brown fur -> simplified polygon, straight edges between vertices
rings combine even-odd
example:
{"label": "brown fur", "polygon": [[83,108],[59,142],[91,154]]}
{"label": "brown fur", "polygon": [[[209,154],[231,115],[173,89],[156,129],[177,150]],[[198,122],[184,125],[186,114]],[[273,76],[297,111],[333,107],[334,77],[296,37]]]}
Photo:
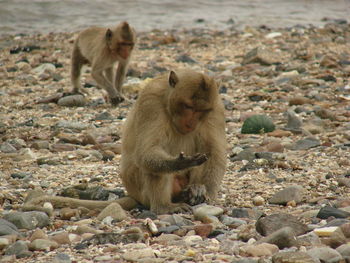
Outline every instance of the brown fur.
{"label": "brown fur", "polygon": [[[99,86],[105,89],[108,93],[110,100],[113,105],[116,105],[124,100],[121,92],[121,88],[125,77],[128,64],[129,64],[130,56],[136,41],[136,35],[134,31],[127,22],[122,22],[113,30],[105,28],[95,27],[89,28],[81,32],[75,41],[72,53],[71,78],[74,93],[77,93],[81,90],[80,77],[82,67],[86,64],[91,64],[91,74]],[[115,73],[114,66],[116,62],[119,62],[118,67]]]}
{"label": "brown fur", "polygon": [[[157,213],[179,212],[188,210],[188,205],[181,203],[172,203],[173,198],[185,184],[194,190],[199,186],[206,190],[206,194],[212,201],[216,197],[220,184],[225,172],[226,162],[226,154],[225,123],[223,106],[218,94],[217,87],[214,80],[202,74],[187,70],[182,70],[177,73],[171,72],[169,76],[162,76],[154,80],[145,87],[129,114],[123,131],[122,140],[121,178],[130,196]],[[197,119],[186,118],[186,110],[198,115]],[[190,132],[183,132],[181,123],[189,124]],[[182,107],[184,102],[190,109]]]}

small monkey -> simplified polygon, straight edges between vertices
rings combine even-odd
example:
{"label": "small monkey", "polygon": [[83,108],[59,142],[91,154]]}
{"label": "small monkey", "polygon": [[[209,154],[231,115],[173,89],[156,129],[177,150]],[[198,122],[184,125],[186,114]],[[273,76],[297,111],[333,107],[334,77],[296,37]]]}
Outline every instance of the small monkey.
{"label": "small monkey", "polygon": [[129,196],[141,203],[157,214],[190,211],[191,207],[187,204],[193,205],[208,200],[215,199],[226,168],[226,147],[224,110],[215,81],[206,75],[189,70],[179,70],[159,77],[150,82],[144,89],[130,111],[123,129],[122,138],[121,177]]}
{"label": "small monkey", "polygon": [[[121,92],[121,88],[125,77],[127,68],[136,40],[136,35],[134,31],[127,22],[122,22],[114,29],[94,27],[86,29],[80,33],[75,41],[72,54],[71,71],[71,79],[73,87],[72,93],[78,93],[81,88],[80,78],[82,66],[86,64],[91,64],[91,75],[100,87],[105,89],[108,93],[111,104],[115,106],[124,100]],[[116,72],[114,72],[114,66],[117,61],[119,63]]]}

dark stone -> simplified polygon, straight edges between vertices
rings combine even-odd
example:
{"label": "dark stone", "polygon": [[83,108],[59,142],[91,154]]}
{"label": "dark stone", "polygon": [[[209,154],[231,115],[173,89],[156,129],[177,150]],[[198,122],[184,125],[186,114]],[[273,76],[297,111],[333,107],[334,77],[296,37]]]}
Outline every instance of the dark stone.
{"label": "dark stone", "polygon": [[95,120],[112,120],[114,119],[112,115],[108,112],[107,111],[103,112],[99,114],[96,115],[94,119]]}
{"label": "dark stone", "polygon": [[10,54],[17,54],[21,52],[31,52],[31,51],[40,49],[40,47],[35,45],[28,45],[26,46],[20,47],[18,46],[11,49],[10,50]]}
{"label": "dark stone", "polygon": [[315,261],[311,256],[304,252],[300,252],[296,251],[297,252],[280,252],[276,254],[272,257],[272,263],[315,263]]}
{"label": "dark stone", "polygon": [[1,219],[0,217],[0,236],[7,235],[13,235],[11,234],[19,235],[18,230],[18,228],[12,223],[4,219]]}
{"label": "dark stone", "polygon": [[317,218],[324,219],[326,219],[332,216],[336,218],[346,218],[350,216],[350,213],[336,208],[330,206],[326,206],[326,207],[321,208],[318,214],[317,213]]}
{"label": "dark stone", "polygon": [[268,243],[277,245],[280,249],[288,248],[290,247],[297,246],[298,244],[294,230],[290,227],[284,227],[280,229],[263,238],[258,241],[259,245],[261,243]]}
{"label": "dark stone", "polygon": [[237,218],[249,218],[249,213],[247,209],[245,208],[233,208],[231,214],[232,217]]}
{"label": "dark stone", "polygon": [[295,186],[290,186],[274,194],[269,200],[270,203],[273,204],[279,204],[284,205],[293,200],[297,203],[299,203],[302,201],[303,197],[303,189],[302,187],[298,185],[293,185]]}
{"label": "dark stone", "polygon": [[26,178],[24,177],[31,175],[27,173],[18,172],[20,173],[14,173],[10,175],[13,179],[21,179]]}
{"label": "dark stone", "polygon": [[38,227],[41,228],[47,226],[50,222],[50,220],[46,213],[37,211],[32,211],[30,212],[13,212],[5,215],[4,218],[5,220],[9,221],[14,224],[17,228],[22,229],[30,229],[28,230],[34,229]]}
{"label": "dark stone", "polygon": [[350,223],[350,220],[346,219],[335,219],[333,220],[332,220],[325,225],[324,227],[340,226],[345,224]]}
{"label": "dark stone", "polygon": [[230,159],[232,162],[245,160],[250,161],[254,161],[252,160],[256,159],[255,153],[250,149],[246,149],[240,152],[235,156],[230,158]]}
{"label": "dark stone", "polygon": [[182,54],[175,58],[176,62],[179,62],[192,64],[199,63],[196,61],[188,55],[186,54]]}
{"label": "dark stone", "polygon": [[20,256],[22,253],[28,251],[28,247],[26,242],[21,240],[18,241],[8,247],[5,252],[5,255],[16,255],[16,257]]}
{"label": "dark stone", "polygon": [[292,228],[296,236],[301,235],[307,232],[308,231],[308,227],[304,224],[300,222],[299,222],[297,218],[293,216],[288,214],[281,213],[279,214],[273,214],[265,217],[261,217],[256,223],[256,228],[257,232],[264,236],[267,236],[280,229],[288,226]]}
{"label": "dark stone", "polygon": [[146,210],[142,211],[139,215],[138,214],[136,218],[140,219],[144,219],[149,218],[153,220],[157,219],[157,215],[154,213],[148,210]]}

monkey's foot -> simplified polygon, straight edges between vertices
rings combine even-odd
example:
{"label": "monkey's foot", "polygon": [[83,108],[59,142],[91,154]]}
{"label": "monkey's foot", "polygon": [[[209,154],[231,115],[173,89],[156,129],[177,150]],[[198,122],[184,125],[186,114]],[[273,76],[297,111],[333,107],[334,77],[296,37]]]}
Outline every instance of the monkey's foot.
{"label": "monkey's foot", "polygon": [[122,102],[126,99],[125,98],[121,96],[117,96],[119,97],[111,98],[110,97],[110,101],[112,105],[113,106],[117,106]]}
{"label": "monkey's foot", "polygon": [[196,185],[190,185],[183,190],[180,195],[181,195],[181,200],[188,204],[192,206],[200,204],[205,202],[209,199],[207,195],[206,187],[204,185],[200,185],[194,184]]}
{"label": "monkey's foot", "polygon": [[166,206],[156,207],[155,208],[151,207],[151,211],[157,214],[164,214],[183,213],[188,213],[192,212],[192,207],[185,203],[172,203]]}

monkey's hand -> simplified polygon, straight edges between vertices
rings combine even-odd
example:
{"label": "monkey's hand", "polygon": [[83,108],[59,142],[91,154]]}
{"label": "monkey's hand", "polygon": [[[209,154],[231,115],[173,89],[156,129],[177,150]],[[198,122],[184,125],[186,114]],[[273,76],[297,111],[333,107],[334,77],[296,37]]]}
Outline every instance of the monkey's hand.
{"label": "monkey's hand", "polygon": [[174,166],[175,170],[180,170],[192,167],[201,165],[202,164],[206,161],[208,160],[208,158],[206,154],[198,153],[192,156],[185,156],[183,152],[182,151],[179,155],[179,157],[174,160]]}
{"label": "monkey's hand", "polygon": [[181,200],[188,204],[192,206],[200,204],[205,202],[209,200],[207,193],[206,188],[204,185],[194,184],[195,185],[190,185],[184,189],[181,193]]}
{"label": "monkey's hand", "polygon": [[111,101],[112,106],[118,106],[119,104],[125,100],[125,99],[124,97],[120,95],[120,96],[114,98],[110,98],[110,103]]}

